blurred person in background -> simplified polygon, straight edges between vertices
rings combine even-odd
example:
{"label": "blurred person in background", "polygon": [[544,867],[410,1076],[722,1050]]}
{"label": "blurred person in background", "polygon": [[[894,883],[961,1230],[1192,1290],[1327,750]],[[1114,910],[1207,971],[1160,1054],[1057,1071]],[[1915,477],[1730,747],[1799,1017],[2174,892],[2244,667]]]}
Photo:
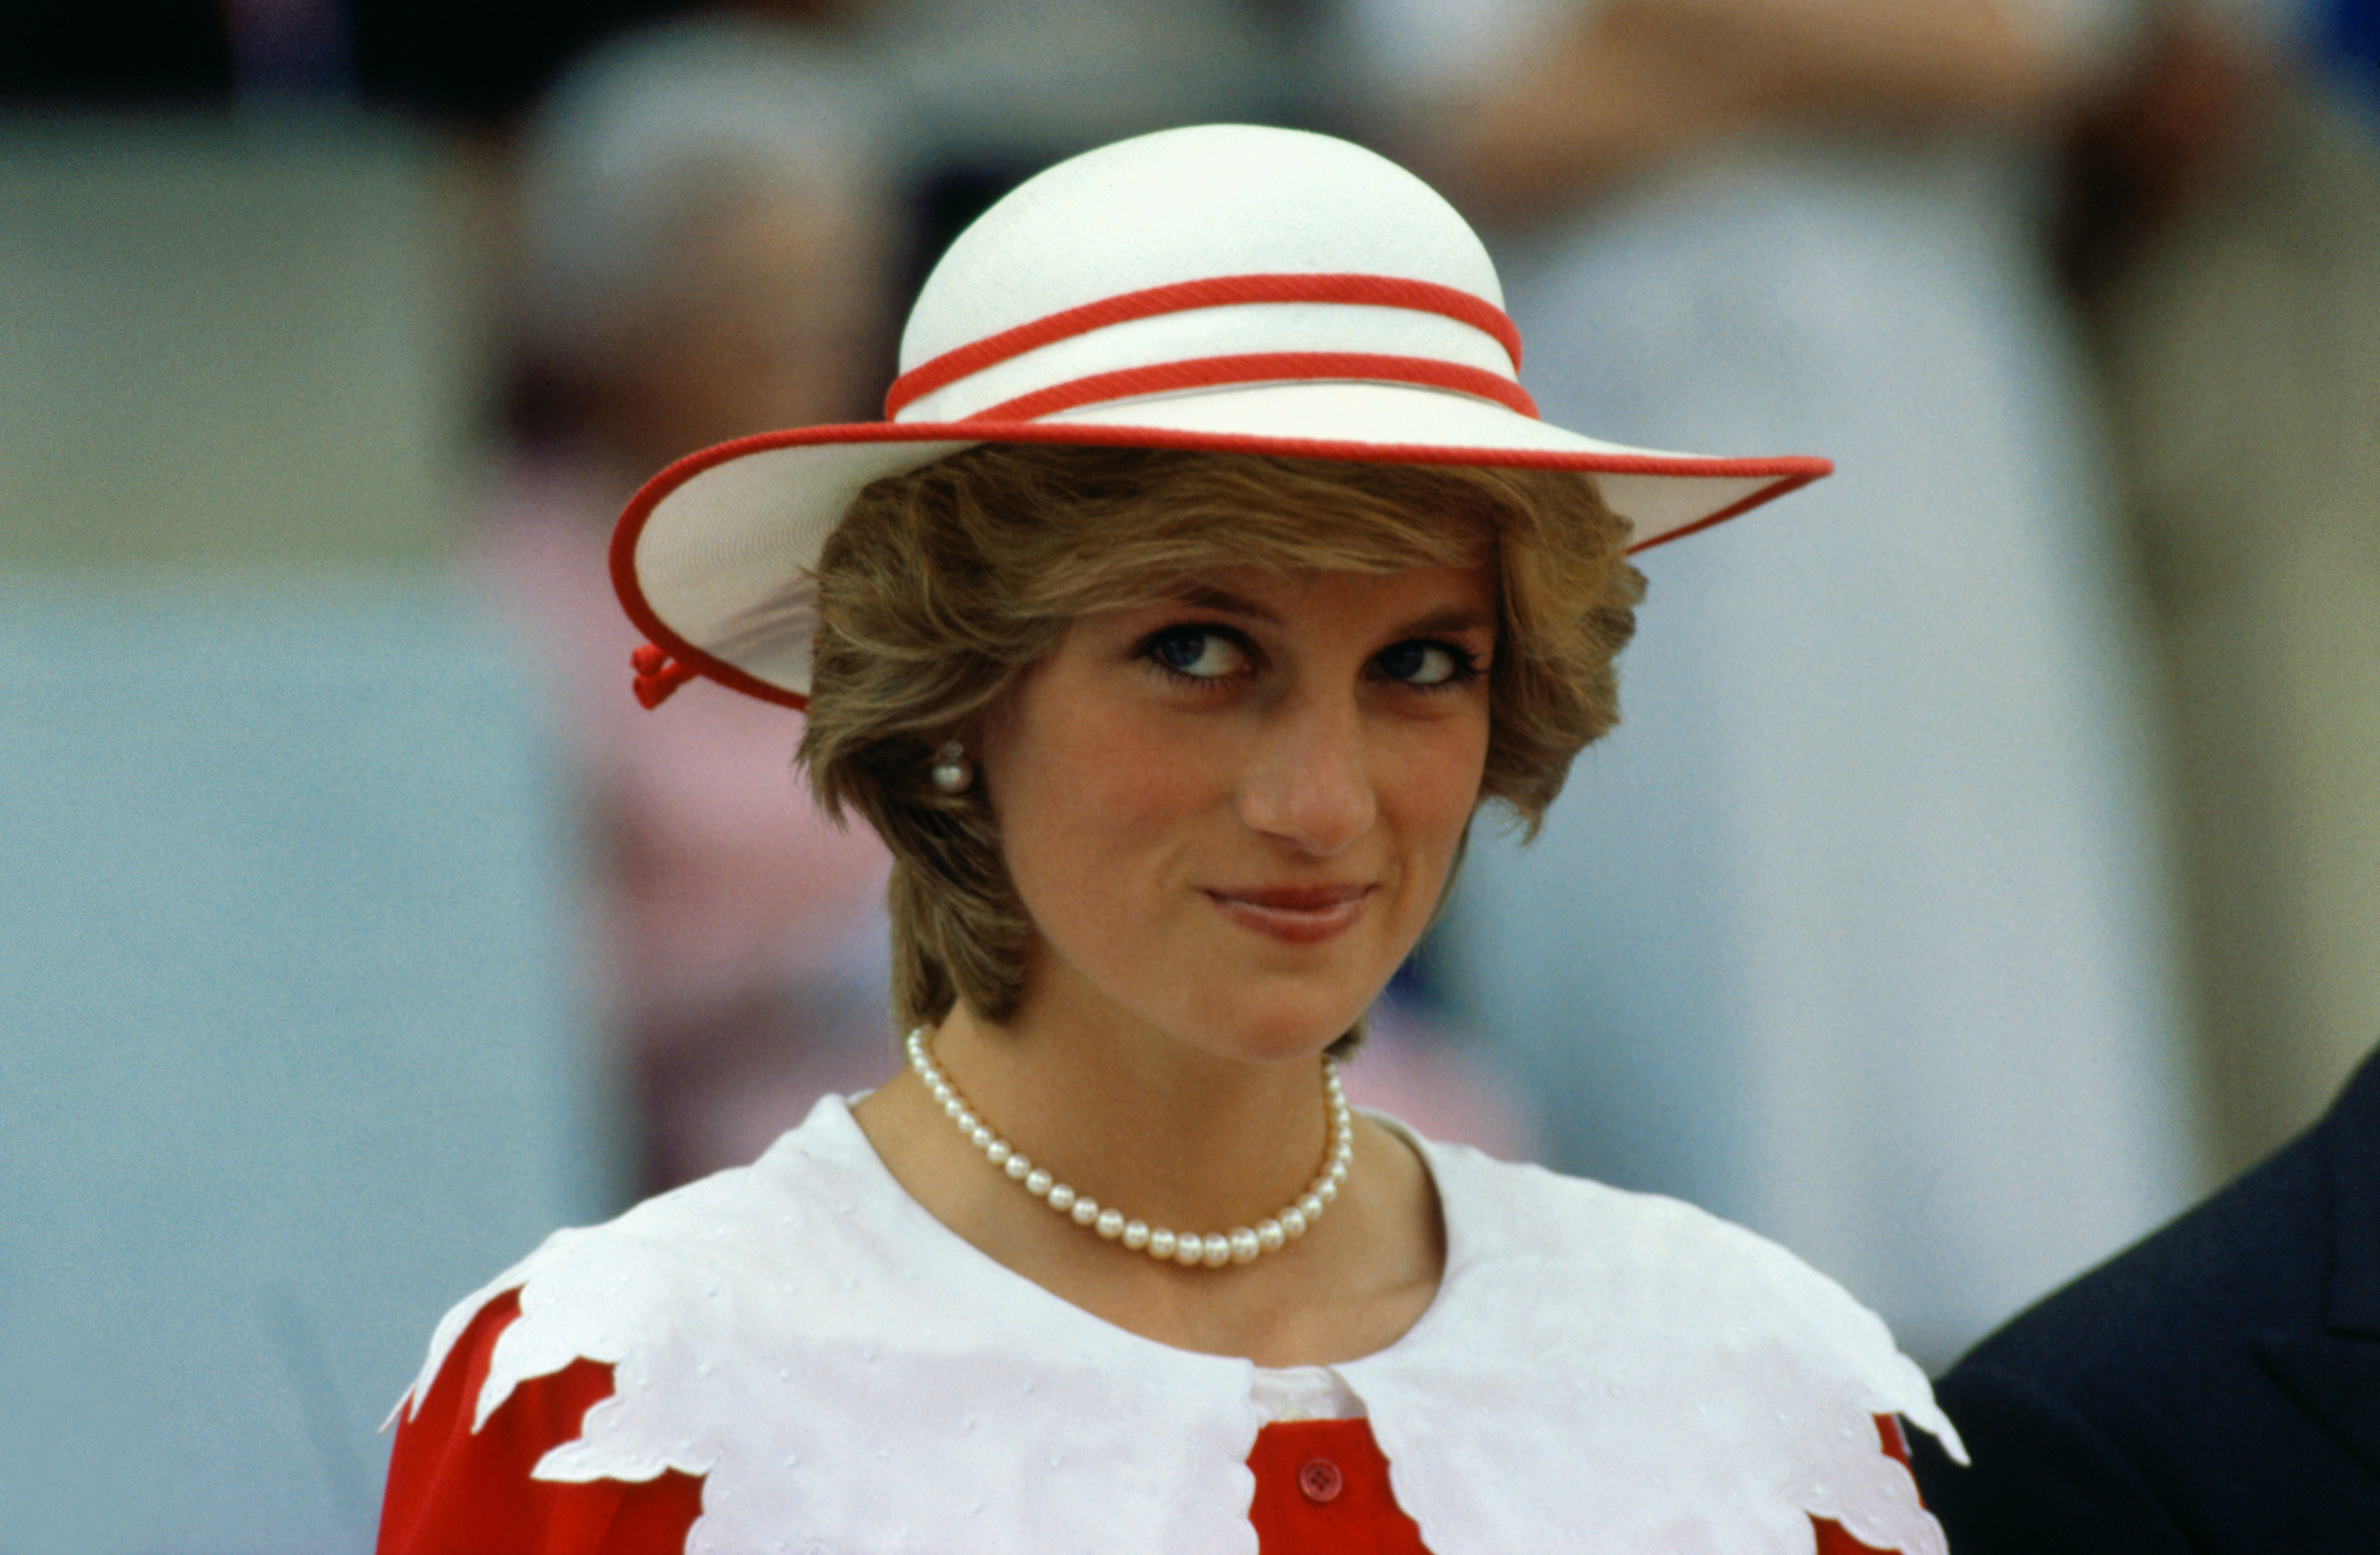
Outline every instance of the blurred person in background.
{"label": "blurred person in background", "polygon": [[1964,1555],[2046,1555],[2107,1549],[2226,1554],[2368,1549],[2380,1524],[2380,938],[2370,869],[2380,850],[2380,7],[2179,8],[2073,137],[2063,257],[2097,324],[2122,429],[2128,496],[2149,552],[2160,643],[2180,699],[2201,975],[2209,993],[2226,1156],[2250,1155],[2310,1115],[2323,1087],[2351,1069],[2324,1115],[2221,1194],[2001,1328],[1949,1371],[1940,1393],[1975,1456],[1966,1471],[1919,1450],[1926,1498]]}
{"label": "blurred person in background", "polygon": [[1530,856],[1480,847],[1439,949],[1459,1008],[1527,1083],[1564,1168],[1720,1207],[1845,1277],[1920,1355],[1945,1361],[1992,1321],[2181,1203],[2198,1172],[2162,852],[2166,786],[2136,594],[2114,527],[2099,419],[2046,266],[2034,153],[2089,82],[2130,46],[2126,9],[2088,0],[1509,0],[1462,8],[1355,0],[1346,22],[1409,134],[1491,225],[1548,416],[1582,418],[1633,439],[1788,446],[1824,431],[1842,475],[1790,522],[1718,534],[1658,583],[1717,629],[1632,653],[1633,737],[1582,762],[1577,783],[1597,799],[1558,815]]}
{"label": "blurred person in background", "polygon": [[707,19],[625,34],[591,55],[560,84],[529,122],[519,154],[516,308],[524,413],[480,537],[485,571],[552,686],[553,728],[573,757],[599,881],[603,990],[629,1044],[648,1188],[747,1160],[826,1092],[864,1084],[886,1072],[882,890],[889,861],[870,832],[823,822],[790,765],[793,727],[780,711],[738,698],[688,699],[673,741],[651,741],[622,678],[638,638],[613,604],[605,556],[611,521],[640,480],[678,453],[752,430],[861,414],[888,347],[888,273],[898,256],[899,152],[880,76],[830,38],[760,19]]}
{"label": "blurred person in background", "polygon": [[2070,139],[2060,248],[2065,272],[2086,306],[2115,416],[2124,504],[2143,552],[2156,645],[2176,713],[2193,973],[2207,1017],[2214,1143],[2226,1175],[2270,1153],[2322,1111],[2380,1030],[2380,901],[2371,873],[2380,852],[2380,7],[2366,0],[2202,0],[2166,8],[2146,47],[2090,108]]}

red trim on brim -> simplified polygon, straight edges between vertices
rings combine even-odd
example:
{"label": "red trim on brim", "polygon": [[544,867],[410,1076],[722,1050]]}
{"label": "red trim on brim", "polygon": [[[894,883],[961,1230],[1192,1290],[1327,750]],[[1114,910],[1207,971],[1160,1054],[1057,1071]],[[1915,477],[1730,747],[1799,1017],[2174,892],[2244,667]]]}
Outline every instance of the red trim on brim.
{"label": "red trim on brim", "polygon": [[1833,472],[1832,461],[1815,458],[1798,461],[1823,467],[1777,481],[1707,516],[1630,547],[1628,554],[1635,554],[1701,532],[1807,485]]}
{"label": "red trim on brim", "polygon": [[802,446],[912,443],[1001,443],[1132,447],[1417,465],[1461,465],[1631,475],[1730,478],[1775,477],[1774,481],[1719,512],[1631,548],[1633,553],[1712,527],[1832,473],[1832,461],[1813,456],[1738,459],[1596,453],[1198,433],[1105,422],[873,422],[793,429],[757,434],[689,454],[658,473],[632,497],[614,532],[608,560],[615,591],[632,622],[673,660],[738,692],[795,710],[807,709],[807,696],[764,681],[685,640],[648,605],[636,577],[634,556],[643,528],[662,502],[698,475],[743,456]]}
{"label": "red trim on brim", "polygon": [[897,378],[886,395],[885,414],[888,419],[919,397],[1040,346],[1120,323],[1198,309],[1255,304],[1330,304],[1397,308],[1436,313],[1482,331],[1502,346],[1516,372],[1521,365],[1522,338],[1509,316],[1475,295],[1434,282],[1352,273],[1288,273],[1219,276],[1146,288],[1055,312],[942,353]]}
{"label": "red trim on brim", "polygon": [[1083,406],[1194,389],[1312,381],[1344,381],[1402,384],[1465,394],[1495,403],[1534,420],[1539,418],[1535,402],[1517,383],[1484,370],[1434,358],[1368,353],[1318,352],[1269,352],[1190,358],[1109,371],[1058,383],[995,405],[965,423],[1035,420]]}

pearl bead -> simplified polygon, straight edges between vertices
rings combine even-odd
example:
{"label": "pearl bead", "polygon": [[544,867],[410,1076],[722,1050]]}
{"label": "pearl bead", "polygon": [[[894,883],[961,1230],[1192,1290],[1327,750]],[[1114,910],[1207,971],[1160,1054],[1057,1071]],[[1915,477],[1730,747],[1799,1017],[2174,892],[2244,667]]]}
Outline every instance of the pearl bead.
{"label": "pearl bead", "polygon": [[1204,1239],[1196,1233],[1184,1233],[1178,1237],[1174,1254],[1174,1261],[1184,1268],[1196,1267],[1204,1261],[1206,1249]]}
{"label": "pearl bead", "polygon": [[1253,1230],[1262,1249],[1267,1252],[1279,1251],[1287,1239],[1284,1226],[1279,1220],[1269,1218],[1260,1221]]}
{"label": "pearl bead", "polygon": [[[1047,1197],[1050,1209],[1062,1212],[1070,1210],[1076,1199],[1076,1193],[1069,1186],[1062,1184],[1055,1184],[1047,1190]],[[1028,1191],[1031,1185],[1028,1180]]]}
{"label": "pearl bead", "polygon": [[1296,1209],[1308,1225],[1320,1217],[1325,1208],[1325,1202],[1317,1192],[1309,1192],[1299,1200]]}
{"label": "pearl bead", "polygon": [[979,1149],[988,1149],[997,1137],[990,1128],[978,1123],[970,1132],[969,1136],[973,1144]]}
{"label": "pearl bead", "polygon": [[981,1120],[974,1113],[962,1106],[954,1117],[961,1132],[971,1136],[981,1124]]}
{"label": "pearl bead", "polygon": [[1133,1219],[1124,1224],[1121,1235],[1122,1244],[1130,1250],[1138,1251],[1148,1248],[1152,1239],[1152,1232],[1146,1222]]}
{"label": "pearl bead", "polygon": [[1086,1197],[1077,1197],[1068,1212],[1077,1225],[1092,1226],[1100,1219],[1101,1211],[1096,1201]]}
{"label": "pearl bead", "polygon": [[965,1103],[953,1093],[943,1104],[943,1110],[948,1116],[955,1120],[962,1116],[965,1111]]}
{"label": "pearl bead", "polygon": [[1126,1225],[1125,1218],[1119,1212],[1110,1208],[1099,1211],[1096,1218],[1096,1231],[1103,1239],[1115,1240],[1124,1232]]}
{"label": "pearl bead", "polygon": [[1152,1257],[1161,1260],[1172,1259],[1176,1250],[1176,1235],[1171,1230],[1160,1228],[1149,1233],[1146,1244],[1147,1250]]}
{"label": "pearl bead", "polygon": [[1327,1176],[1314,1186],[1312,1196],[1326,1205],[1334,1202],[1339,1191],[1339,1182]]}
{"label": "pearl bead", "polygon": [[1308,1221],[1301,1209],[1293,1207],[1283,1210],[1278,1218],[1283,1234],[1291,1240],[1300,1237],[1306,1232]]}
{"label": "pearl bead", "polygon": [[1025,1178],[1025,1185],[1027,1192],[1037,1197],[1046,1196],[1055,1184],[1053,1177],[1044,1169],[1033,1168]]}
{"label": "pearl bead", "polygon": [[1246,1263],[1254,1261],[1263,1250],[1257,1233],[1249,1227],[1234,1228],[1228,1235],[1228,1246],[1230,1260],[1235,1263]]}
{"label": "pearl bead", "polygon": [[1028,1158],[1020,1153],[1013,1153],[1002,1166],[1006,1175],[1013,1180],[1024,1182],[1034,1169]]}
{"label": "pearl bead", "polygon": [[1013,1155],[1013,1148],[1004,1141],[996,1137],[985,1147],[985,1152],[989,1160],[995,1166],[1002,1166]]}

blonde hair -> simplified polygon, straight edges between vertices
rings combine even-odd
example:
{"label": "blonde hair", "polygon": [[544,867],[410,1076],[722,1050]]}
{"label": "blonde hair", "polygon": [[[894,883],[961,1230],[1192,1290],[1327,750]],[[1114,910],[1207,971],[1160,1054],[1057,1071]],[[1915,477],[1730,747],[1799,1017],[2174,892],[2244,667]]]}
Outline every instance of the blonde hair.
{"label": "blonde hair", "polygon": [[1008,878],[995,817],[977,788],[945,795],[929,780],[938,745],[979,724],[1080,615],[1162,599],[1185,577],[1222,565],[1386,573],[1487,561],[1499,579],[1500,637],[1489,673],[1490,732],[1480,797],[1506,804],[1531,835],[1563,784],[1573,756],[1617,722],[1614,658],[1631,636],[1643,578],[1625,559],[1626,526],[1607,509],[1590,479],[1562,472],[1477,467],[1376,464],[1145,449],[986,444],[869,485],[853,502],[821,554],[809,710],[799,755],[821,808],[838,821],[856,810],[891,847],[893,1004],[903,1026],[941,1020],[959,999],[987,1019],[1004,1020],[1018,1006],[1032,926]]}

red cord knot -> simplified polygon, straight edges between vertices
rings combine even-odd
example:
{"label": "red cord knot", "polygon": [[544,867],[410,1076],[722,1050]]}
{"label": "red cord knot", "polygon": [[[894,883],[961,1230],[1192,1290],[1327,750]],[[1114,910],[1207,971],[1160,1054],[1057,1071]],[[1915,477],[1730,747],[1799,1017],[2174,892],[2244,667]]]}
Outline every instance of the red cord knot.
{"label": "red cord knot", "polygon": [[656,709],[687,681],[698,674],[692,666],[671,661],[664,650],[649,643],[635,650],[630,656],[630,665],[636,673],[632,686],[637,699],[647,711]]}

